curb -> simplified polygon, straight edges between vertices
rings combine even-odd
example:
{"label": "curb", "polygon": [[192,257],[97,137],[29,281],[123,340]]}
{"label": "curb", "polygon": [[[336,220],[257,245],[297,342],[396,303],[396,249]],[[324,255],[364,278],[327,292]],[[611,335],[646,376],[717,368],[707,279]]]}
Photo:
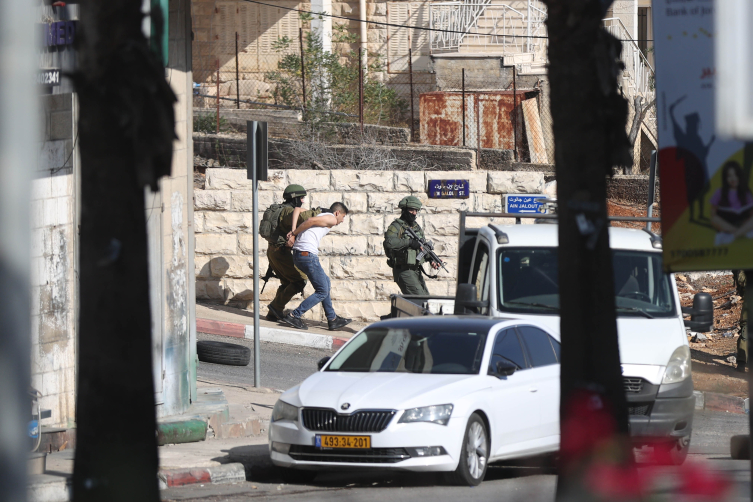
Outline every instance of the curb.
{"label": "curb", "polygon": [[[329,350],[332,349],[336,350],[343,346],[350,338],[319,334],[296,330],[290,330],[279,328],[260,327],[260,340],[262,341]],[[249,325],[204,319],[196,319],[196,332],[254,340],[253,325]]]}
{"label": "curb", "polygon": [[702,409],[727,412],[731,413],[744,414],[748,413],[749,409],[749,399],[717,393],[709,392],[693,391],[696,398],[695,409]]}
{"label": "curb", "polygon": [[193,468],[160,470],[158,475],[159,481],[159,488],[163,489],[183,486],[191,484],[217,484],[241,482],[246,481],[245,469],[242,463],[230,463],[222,465],[210,467]]}

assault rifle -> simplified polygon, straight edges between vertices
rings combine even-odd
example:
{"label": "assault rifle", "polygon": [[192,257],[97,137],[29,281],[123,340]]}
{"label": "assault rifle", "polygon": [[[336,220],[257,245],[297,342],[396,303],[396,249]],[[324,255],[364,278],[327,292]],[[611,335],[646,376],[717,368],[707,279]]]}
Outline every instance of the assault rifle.
{"label": "assault rifle", "polygon": [[448,272],[449,272],[444,263],[437,255],[434,251],[434,247],[431,241],[419,238],[417,234],[409,227],[406,226],[405,229],[409,236],[413,239],[417,240],[420,244],[420,253],[416,256],[416,261],[420,262],[423,257],[427,256],[431,262],[436,263]]}
{"label": "assault rifle", "polygon": [[263,293],[269,279],[277,277],[273,270],[269,265],[266,274],[262,277],[261,278],[264,282],[264,284],[262,288],[261,293]]}

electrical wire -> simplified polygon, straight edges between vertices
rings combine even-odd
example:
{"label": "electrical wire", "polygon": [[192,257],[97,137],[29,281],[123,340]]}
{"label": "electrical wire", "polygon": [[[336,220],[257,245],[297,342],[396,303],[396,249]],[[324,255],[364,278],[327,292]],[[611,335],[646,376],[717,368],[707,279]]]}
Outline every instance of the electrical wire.
{"label": "electrical wire", "polygon": [[65,168],[73,167],[72,165],[70,166],[67,165],[71,159],[75,151],[76,146],[78,138],[78,131],[77,131],[71,151],[67,158],[64,162],[62,166],[56,167],[51,169],[50,167],[51,175],[56,173]]}
{"label": "electrical wire", "polygon": [[[321,12],[319,13],[311,11],[262,2],[258,0],[242,0],[242,1],[279,9],[287,10],[315,16],[323,16],[355,22],[365,22],[369,24],[392,27],[412,29],[437,32],[470,35],[508,37],[535,39],[548,39],[551,38],[547,36],[527,35],[497,35],[489,33],[483,33],[464,31],[443,29],[427,27],[406,25],[370,20],[365,20]],[[618,39],[622,42],[653,42],[653,39]]]}

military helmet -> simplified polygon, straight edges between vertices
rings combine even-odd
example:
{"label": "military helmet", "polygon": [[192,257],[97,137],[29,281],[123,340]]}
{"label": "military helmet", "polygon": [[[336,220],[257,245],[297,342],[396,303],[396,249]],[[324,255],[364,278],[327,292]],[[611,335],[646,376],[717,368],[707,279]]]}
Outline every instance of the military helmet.
{"label": "military helmet", "polygon": [[398,208],[403,209],[413,209],[420,210],[422,207],[422,203],[417,197],[413,196],[406,196],[398,203]]}
{"label": "military helmet", "polygon": [[300,185],[295,184],[291,184],[286,187],[283,193],[283,199],[289,199],[306,196],[307,194],[306,190]]}

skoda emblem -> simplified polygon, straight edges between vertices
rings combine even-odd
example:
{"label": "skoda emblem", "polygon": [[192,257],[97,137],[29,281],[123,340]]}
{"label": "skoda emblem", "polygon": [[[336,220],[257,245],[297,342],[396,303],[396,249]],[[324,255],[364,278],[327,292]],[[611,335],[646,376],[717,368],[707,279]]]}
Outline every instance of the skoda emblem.
{"label": "skoda emblem", "polygon": [[348,410],[350,407],[350,403],[344,403],[341,405],[341,409],[344,410]]}

